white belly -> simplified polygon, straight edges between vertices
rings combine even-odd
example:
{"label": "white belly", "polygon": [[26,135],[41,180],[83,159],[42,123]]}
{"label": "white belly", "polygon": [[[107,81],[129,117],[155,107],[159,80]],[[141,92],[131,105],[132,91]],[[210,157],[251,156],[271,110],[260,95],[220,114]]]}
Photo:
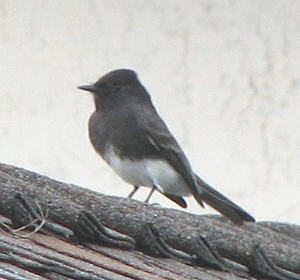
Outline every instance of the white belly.
{"label": "white belly", "polygon": [[174,169],[171,165],[164,161],[153,159],[135,161],[120,159],[114,152],[112,148],[107,149],[104,159],[120,177],[128,183],[137,186],[143,186],[152,187],[155,185],[161,188],[164,192],[175,195],[182,196],[187,196],[191,194],[188,187],[181,177]]}

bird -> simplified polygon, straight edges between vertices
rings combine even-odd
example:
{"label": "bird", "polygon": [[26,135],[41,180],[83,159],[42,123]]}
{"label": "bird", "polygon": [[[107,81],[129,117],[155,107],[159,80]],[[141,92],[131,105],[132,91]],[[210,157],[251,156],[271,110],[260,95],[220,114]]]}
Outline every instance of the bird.
{"label": "bird", "polygon": [[237,225],[241,225],[245,222],[255,222],[254,218],[240,207],[204,181],[194,172],[188,159],[183,150],[157,111],[148,92],[140,81],[136,71],[129,69],[116,69],[105,74],[94,83],[78,86],[79,89],[93,93],[95,109],[89,120],[89,137],[95,150],[114,171],[126,182],[135,187],[128,197],[132,198],[140,186],[150,187],[151,190],[145,202],[149,202],[150,198],[155,190],[159,192],[183,208],[187,207],[184,196],[193,196],[203,208],[205,202]]}

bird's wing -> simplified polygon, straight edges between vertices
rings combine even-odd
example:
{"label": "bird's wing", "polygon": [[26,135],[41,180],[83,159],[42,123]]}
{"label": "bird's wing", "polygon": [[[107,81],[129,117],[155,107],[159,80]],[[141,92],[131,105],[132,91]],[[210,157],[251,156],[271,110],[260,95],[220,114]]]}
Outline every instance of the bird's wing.
{"label": "bird's wing", "polygon": [[179,173],[190,188],[192,194],[197,195],[195,194],[201,195],[201,189],[197,186],[194,175],[188,160],[183,151],[174,137],[171,133],[166,125],[163,121],[158,114],[153,114],[153,112],[149,112],[145,111],[140,121],[143,122],[140,127],[142,127],[146,136],[148,140],[159,152],[166,161]]}
{"label": "bird's wing", "polygon": [[146,136],[148,140],[148,144],[155,148],[172,167],[179,173],[190,188],[191,192],[200,205],[203,205],[202,200],[208,204],[237,224],[241,224],[245,221],[254,221],[254,218],[230,200],[203,181],[200,177],[193,173],[188,160],[181,148],[161,118],[156,114],[154,114],[145,110],[143,117],[139,120],[143,122],[141,126],[144,130]]}

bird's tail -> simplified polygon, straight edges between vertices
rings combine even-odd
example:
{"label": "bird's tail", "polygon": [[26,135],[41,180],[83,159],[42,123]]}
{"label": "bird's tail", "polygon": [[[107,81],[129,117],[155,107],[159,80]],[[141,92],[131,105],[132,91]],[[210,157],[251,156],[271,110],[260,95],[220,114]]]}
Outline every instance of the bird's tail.
{"label": "bird's tail", "polygon": [[249,214],[241,208],[216,190],[210,186],[197,175],[195,174],[196,181],[198,186],[201,191],[200,193],[195,195],[196,200],[201,204],[202,200],[210,206],[212,207],[222,214],[230,220],[238,225],[242,225],[244,221],[251,222],[255,222],[255,219]]}

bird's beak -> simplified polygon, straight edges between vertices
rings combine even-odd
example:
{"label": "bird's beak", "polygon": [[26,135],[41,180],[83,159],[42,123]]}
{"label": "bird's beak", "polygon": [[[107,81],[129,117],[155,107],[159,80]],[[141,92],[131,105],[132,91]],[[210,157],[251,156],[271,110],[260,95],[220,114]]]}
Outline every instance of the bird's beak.
{"label": "bird's beak", "polygon": [[76,88],[83,90],[91,92],[95,92],[99,89],[94,85],[96,84],[88,84],[90,85],[85,85],[79,86]]}

